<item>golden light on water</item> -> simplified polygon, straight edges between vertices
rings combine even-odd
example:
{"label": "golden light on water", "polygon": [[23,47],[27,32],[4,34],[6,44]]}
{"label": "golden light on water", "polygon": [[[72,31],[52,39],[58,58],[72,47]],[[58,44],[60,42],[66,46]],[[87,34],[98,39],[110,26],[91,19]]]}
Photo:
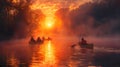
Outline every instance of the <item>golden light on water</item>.
{"label": "golden light on water", "polygon": [[45,59],[44,60],[45,64],[50,65],[55,65],[56,61],[55,56],[54,46],[53,48],[51,41],[50,41],[46,44],[45,49]]}
{"label": "golden light on water", "polygon": [[11,55],[9,59],[7,60],[7,64],[12,67],[18,67],[20,62],[19,61],[14,55],[15,54]]}
{"label": "golden light on water", "polygon": [[32,49],[34,52],[32,56],[31,63],[29,67],[57,67],[55,66],[56,64],[57,59],[56,61],[56,59],[54,47],[51,41],[45,41],[45,43],[41,45],[34,45],[32,48]]}
{"label": "golden light on water", "polygon": [[[51,35],[53,28],[54,30],[56,26],[59,26],[54,22],[56,21],[55,17],[55,13],[58,9],[57,4],[47,3],[48,4],[45,3],[39,4],[39,2],[36,2],[34,3],[30,6],[31,10],[35,10],[40,9],[45,16],[45,20],[41,22],[37,22],[39,23],[39,28],[41,31],[40,35],[42,33],[43,36],[49,36],[50,33]],[[55,65],[56,61],[54,47],[51,41],[47,41],[43,44],[44,45],[40,47],[42,47],[42,51],[45,53],[43,53],[44,57],[43,64],[42,62],[43,67],[50,67]]]}

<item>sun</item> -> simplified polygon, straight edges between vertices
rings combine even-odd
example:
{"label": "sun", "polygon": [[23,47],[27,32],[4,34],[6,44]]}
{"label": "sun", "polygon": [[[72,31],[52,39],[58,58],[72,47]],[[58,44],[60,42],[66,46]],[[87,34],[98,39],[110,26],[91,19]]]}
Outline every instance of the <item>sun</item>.
{"label": "sun", "polygon": [[53,27],[53,23],[49,21],[50,22],[46,22],[45,24],[46,28],[50,28],[49,29]]}
{"label": "sun", "polygon": [[50,29],[54,28],[55,20],[56,19],[52,16],[47,16],[45,22],[45,28]]}
{"label": "sun", "polygon": [[52,22],[48,22],[45,24],[47,28],[52,28],[53,27],[53,23]]}

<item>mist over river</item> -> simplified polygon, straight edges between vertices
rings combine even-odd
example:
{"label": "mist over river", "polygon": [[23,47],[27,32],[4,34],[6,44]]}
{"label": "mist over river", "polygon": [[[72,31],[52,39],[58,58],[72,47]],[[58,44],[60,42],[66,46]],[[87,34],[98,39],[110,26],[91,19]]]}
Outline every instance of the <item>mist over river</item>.
{"label": "mist over river", "polygon": [[[100,41],[101,40],[99,37],[98,41],[96,38],[96,42],[94,38],[93,39],[87,38],[88,42],[91,42],[95,44],[94,49],[81,48],[79,45],[77,45],[73,48],[70,46],[73,44],[77,44],[78,40],[74,40],[76,39],[73,37],[71,38],[57,38],[50,41],[45,41],[45,43],[40,45],[31,45],[27,42],[30,41],[27,39],[15,40],[0,42],[0,67],[119,67],[120,65],[120,54],[119,39],[113,40],[112,41],[104,38],[104,42]],[[115,44],[111,46],[110,46],[111,44]]]}

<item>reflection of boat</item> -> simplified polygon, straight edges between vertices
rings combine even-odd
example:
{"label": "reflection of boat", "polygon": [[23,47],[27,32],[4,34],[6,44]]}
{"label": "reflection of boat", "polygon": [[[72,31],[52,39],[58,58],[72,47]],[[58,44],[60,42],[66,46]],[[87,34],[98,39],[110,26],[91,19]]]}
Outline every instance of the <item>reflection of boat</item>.
{"label": "reflection of boat", "polygon": [[29,44],[33,45],[38,44],[43,44],[45,40],[48,40],[48,41],[53,40],[49,37],[46,39],[43,37],[42,40],[39,36],[36,41],[32,36],[31,39],[30,38]]}
{"label": "reflection of boat", "polygon": [[87,41],[83,38],[82,37],[81,42],[79,42],[80,47],[82,48],[86,48],[93,49],[94,47],[94,45],[92,44],[87,43]]}

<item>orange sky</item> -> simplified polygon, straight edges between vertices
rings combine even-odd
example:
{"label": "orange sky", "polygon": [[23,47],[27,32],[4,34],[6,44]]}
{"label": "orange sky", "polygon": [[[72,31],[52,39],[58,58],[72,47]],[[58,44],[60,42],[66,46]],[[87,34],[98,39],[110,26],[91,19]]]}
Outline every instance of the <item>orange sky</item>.
{"label": "orange sky", "polygon": [[30,10],[35,10],[40,9],[45,16],[45,19],[42,23],[41,25],[40,23],[42,22],[38,22],[40,25],[38,26],[40,26],[39,30],[40,28],[43,32],[42,31],[43,34],[42,35],[50,34],[53,29],[57,29],[55,28],[58,27],[60,28],[62,23],[57,20],[56,21],[55,15],[54,15],[57,10],[61,8],[69,8],[69,10],[72,10],[87,2],[92,1],[90,0],[32,0],[31,3],[30,8],[32,9]]}

